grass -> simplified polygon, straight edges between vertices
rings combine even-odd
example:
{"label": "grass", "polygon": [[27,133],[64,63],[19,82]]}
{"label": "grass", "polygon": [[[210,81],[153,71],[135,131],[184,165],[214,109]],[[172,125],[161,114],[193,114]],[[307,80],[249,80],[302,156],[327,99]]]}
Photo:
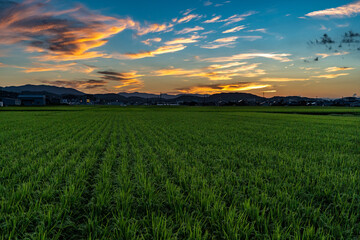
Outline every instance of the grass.
{"label": "grass", "polygon": [[360,147],[360,112],[360,108],[232,107],[47,107],[43,108],[3,108],[0,112],[0,239],[356,239],[360,238]]}

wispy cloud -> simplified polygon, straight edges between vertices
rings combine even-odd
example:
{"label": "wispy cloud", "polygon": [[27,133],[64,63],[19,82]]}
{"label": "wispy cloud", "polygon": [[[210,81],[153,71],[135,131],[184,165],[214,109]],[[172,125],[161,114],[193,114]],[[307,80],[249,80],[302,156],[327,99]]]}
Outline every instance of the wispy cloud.
{"label": "wispy cloud", "polygon": [[214,42],[219,43],[227,43],[236,41],[239,37],[235,36],[230,37],[222,38],[214,40]]}
{"label": "wispy cloud", "polygon": [[214,23],[219,22],[217,21],[221,19],[221,16],[216,16],[212,18],[203,22],[204,23]]}
{"label": "wispy cloud", "polygon": [[26,69],[22,72],[29,73],[41,72],[60,71],[71,71],[76,72],[89,73],[93,72],[96,68],[91,66],[75,63],[61,64],[52,64],[40,63],[36,63],[34,67],[17,67],[19,68]]}
{"label": "wispy cloud", "polygon": [[183,44],[189,43],[193,43],[198,42],[198,39],[203,38],[203,37],[196,35],[194,35],[188,38],[178,38],[165,42],[166,45]]}
{"label": "wispy cloud", "polygon": [[232,63],[222,64],[217,64],[211,65],[207,68],[210,69],[220,69],[229,68],[233,67],[247,64],[247,62],[230,62]]}
{"label": "wispy cloud", "polygon": [[216,16],[210,19],[203,22],[204,23],[225,23],[224,26],[225,26],[242,21],[246,19],[246,17],[256,14],[258,12],[253,11],[249,11],[249,12],[242,14],[236,14],[229,17],[225,19],[221,19],[221,16]]}
{"label": "wispy cloud", "polygon": [[239,76],[246,77],[257,77],[266,74],[264,70],[258,69],[259,63],[244,65],[248,63],[242,63],[236,62],[222,65],[211,65],[207,67],[199,69],[194,69],[188,70],[180,68],[169,68],[158,70],[152,73],[156,76],[172,76],[195,77],[202,77],[207,78],[210,80],[231,80],[235,77]]}
{"label": "wispy cloud", "polygon": [[348,23],[344,23],[346,24],[336,24],[336,27],[341,28],[345,28],[350,26],[350,24]]}
{"label": "wispy cloud", "polygon": [[213,4],[213,2],[212,2],[208,0],[204,2],[204,6],[209,6]]}
{"label": "wispy cloud", "polygon": [[200,46],[201,48],[210,49],[216,49],[224,47],[234,47],[235,42],[229,42],[227,43],[212,43]]}
{"label": "wispy cloud", "polygon": [[325,78],[330,79],[337,78],[341,76],[346,76],[350,74],[348,73],[340,73],[338,74],[328,74],[316,76],[312,76],[312,77],[317,78]]}
{"label": "wispy cloud", "polygon": [[235,43],[238,38],[239,37],[234,36],[232,37],[230,37],[217,39],[210,43],[205,45],[202,45],[201,48],[211,49],[215,49],[223,47],[232,47]]}
{"label": "wispy cloud", "polygon": [[107,70],[109,71],[100,71],[96,72],[102,75],[101,78],[105,80],[116,81],[120,81],[134,79],[144,76],[139,74],[138,75],[137,71],[123,72],[118,72]]}
{"label": "wispy cloud", "polygon": [[226,33],[232,33],[237,32],[246,28],[245,25],[243,25],[241,26],[235,27],[222,32],[225,34]]}
{"label": "wispy cloud", "polygon": [[146,45],[151,46],[152,44],[152,42],[160,42],[163,40],[160,38],[149,38],[151,39],[147,39],[141,42],[144,43]]}
{"label": "wispy cloud", "polygon": [[254,41],[264,38],[261,36],[238,36],[238,38],[244,39],[248,41]]}
{"label": "wispy cloud", "polygon": [[220,7],[231,2],[232,1],[225,1],[222,3],[218,3],[213,6],[217,7]]}
{"label": "wispy cloud", "polygon": [[198,31],[204,30],[204,28],[199,26],[195,26],[197,27],[189,28],[184,28],[183,30],[175,32],[177,33],[175,34],[185,34]]}
{"label": "wispy cloud", "polygon": [[158,24],[154,23],[156,24],[151,24],[147,26],[141,27],[137,26],[136,28],[138,32],[137,34],[141,36],[149,33],[166,32],[172,31],[174,25],[170,23],[168,24]]}
{"label": "wispy cloud", "polygon": [[185,16],[189,14],[195,10],[196,9],[187,9],[187,11],[186,9],[184,13],[183,11],[183,15]]}
{"label": "wispy cloud", "polygon": [[357,15],[359,12],[360,14],[360,1],[358,1],[356,2],[344,5],[339,7],[316,11],[306,14],[306,16],[311,17],[323,17],[325,16],[342,18],[340,17],[351,17]]}
{"label": "wispy cloud", "polygon": [[348,67],[330,67],[324,70],[327,72],[331,72],[344,71],[354,70],[354,68]]}
{"label": "wispy cloud", "polygon": [[177,20],[178,23],[186,23],[194,19],[198,19],[202,17],[201,16],[197,14],[191,14],[187,15]]}
{"label": "wispy cloud", "polygon": [[238,15],[240,14],[236,14],[226,19],[218,21],[221,22],[225,22],[225,26],[235,23],[245,20],[246,17],[256,14],[258,12],[252,11],[249,12],[244,14]]}
{"label": "wispy cloud", "polygon": [[131,59],[139,59],[149,57],[154,57],[157,55],[158,55],[180,51],[186,48],[187,47],[181,44],[176,44],[178,45],[171,45],[159,47],[158,49],[151,51],[146,51],[137,53],[133,53],[121,54],[118,56],[117,57],[114,53],[113,57],[122,59],[126,58]]}
{"label": "wispy cloud", "polygon": [[267,29],[263,28],[259,29],[247,30],[247,32],[256,32],[267,33]]}
{"label": "wispy cloud", "polygon": [[209,31],[200,33],[202,34],[200,35],[204,35],[204,36],[215,33],[217,32],[215,30],[211,30]]}
{"label": "wispy cloud", "polygon": [[292,56],[290,55],[292,54],[282,53],[241,53],[243,54],[239,54],[227,57],[218,57],[208,58],[202,59],[202,61],[213,62],[227,62],[243,60],[258,58],[266,58],[276,60],[282,62],[287,62],[291,61],[288,57]]}
{"label": "wispy cloud", "polygon": [[177,88],[176,90],[183,93],[194,94],[208,94],[225,93],[234,92],[249,91],[253,90],[267,88],[272,86],[268,84],[253,83],[249,82],[238,82],[240,83],[224,84],[200,85],[193,86],[185,88]]}
{"label": "wispy cloud", "polygon": [[349,52],[338,52],[334,53],[317,53],[316,56],[318,56],[322,58],[325,58],[333,56],[340,56],[349,54]]}
{"label": "wispy cloud", "polygon": [[259,81],[266,82],[292,82],[303,81],[307,81],[311,79],[307,78],[263,78]]}
{"label": "wispy cloud", "polygon": [[329,28],[321,24],[320,26],[320,30],[327,31],[331,31],[331,28]]}

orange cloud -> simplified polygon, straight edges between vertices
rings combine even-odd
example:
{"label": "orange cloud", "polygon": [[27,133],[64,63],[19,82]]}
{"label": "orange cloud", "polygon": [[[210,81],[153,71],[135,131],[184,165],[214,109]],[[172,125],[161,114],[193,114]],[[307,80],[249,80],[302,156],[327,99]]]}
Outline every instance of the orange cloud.
{"label": "orange cloud", "polygon": [[266,82],[290,82],[303,81],[307,81],[311,79],[305,78],[263,78],[259,81]]}
{"label": "orange cloud", "polygon": [[316,76],[312,76],[315,78],[324,78],[331,79],[336,78],[342,76],[346,76],[350,74],[348,73],[342,73],[338,74],[328,74]]}
{"label": "orange cloud", "polygon": [[150,38],[152,39],[148,39],[141,42],[145,44],[145,45],[149,45],[150,47],[152,41],[153,42],[160,42],[163,40],[160,38]]}
{"label": "orange cloud", "polygon": [[167,31],[171,30],[173,24],[152,24],[143,26],[129,18],[122,19],[101,15],[87,9],[81,5],[71,9],[59,11],[54,11],[54,5],[49,1],[31,0],[27,0],[21,3],[15,3],[9,2],[9,6],[4,9],[0,12],[0,33],[1,45],[6,45],[19,43],[24,44],[27,52],[42,53],[34,59],[41,61],[68,61],[83,60],[102,57],[103,58],[109,58],[108,54],[98,51],[93,50],[107,44],[109,38],[127,29],[131,29],[137,31],[139,36],[149,33]]}
{"label": "orange cloud", "polygon": [[119,89],[121,89],[127,91],[134,91],[139,89],[143,87],[143,82],[137,79],[128,79],[130,80],[126,80],[122,81],[120,85],[114,86],[114,88]]}
{"label": "orange cloud", "polygon": [[178,91],[182,93],[193,94],[210,94],[225,93],[234,92],[249,91],[259,89],[267,88],[272,86],[268,84],[264,84],[254,83],[245,82],[245,83],[222,84],[210,85],[199,85],[186,88],[181,88],[175,89]]}
{"label": "orange cloud", "polygon": [[[170,68],[158,70],[152,73],[157,76],[173,76],[196,77],[200,77],[207,78],[210,80],[230,80],[237,76],[248,77],[256,77],[265,74],[265,71],[261,69],[256,68],[261,64],[257,63],[246,65],[243,64],[247,63],[233,63],[226,65],[212,65],[206,68],[198,69],[187,70],[179,68]],[[233,66],[244,65],[240,67],[232,68]],[[227,69],[225,70],[220,70],[214,71],[214,69]]]}
{"label": "orange cloud", "polygon": [[58,71],[68,71],[72,69],[75,65],[78,65],[75,63],[70,63],[68,64],[55,65],[49,64],[37,64],[40,66],[35,67],[31,67],[27,68],[23,67],[26,69],[22,72],[28,73],[41,72]]}
{"label": "orange cloud", "polygon": [[98,71],[98,73],[102,75],[101,78],[107,81],[114,81],[120,84],[113,87],[119,89],[121,89],[125,91],[132,91],[140,88],[143,87],[143,81],[138,78],[144,76],[139,74],[138,75],[137,71],[124,72],[106,71]]}
{"label": "orange cloud", "polygon": [[325,58],[333,56],[340,56],[349,54],[349,52],[338,52],[334,53],[318,53],[315,55],[322,57],[320,58]]}
{"label": "orange cloud", "polygon": [[332,8],[318,11],[315,11],[307,14],[304,16],[313,17],[321,17],[325,16],[336,17],[350,17],[358,14],[359,12],[360,14],[360,1],[359,1],[352,3],[341,6],[336,8]]}
{"label": "orange cloud", "polygon": [[346,67],[330,67],[325,70],[327,72],[332,72],[343,71],[354,70],[354,68]]}
{"label": "orange cloud", "polygon": [[44,55],[38,57],[39,60],[64,61],[88,59],[99,57],[103,57],[105,54],[91,50],[102,46],[107,43],[107,39],[112,36],[121,32],[127,28],[134,28],[138,25],[132,19],[121,19],[100,15],[90,11],[82,6],[67,10],[61,11],[53,11],[49,1],[28,0],[21,3],[13,4],[1,12],[0,32],[1,44],[6,44],[25,43],[27,46],[27,51],[43,53]]}
{"label": "orange cloud", "polygon": [[149,57],[155,57],[156,55],[160,55],[162,54],[175,52],[180,51],[186,48],[187,47],[181,44],[179,44],[177,45],[163,46],[153,51],[148,51],[137,53],[128,53],[123,55],[123,57],[130,59],[139,59]]}

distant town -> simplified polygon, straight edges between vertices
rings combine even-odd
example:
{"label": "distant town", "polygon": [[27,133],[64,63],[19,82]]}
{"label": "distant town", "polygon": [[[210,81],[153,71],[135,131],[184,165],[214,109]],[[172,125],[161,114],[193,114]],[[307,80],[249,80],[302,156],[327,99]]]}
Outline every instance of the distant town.
{"label": "distant town", "polygon": [[25,86],[7,87],[0,88],[0,107],[15,106],[35,106],[58,105],[108,105],[119,106],[142,105],[177,106],[181,105],[190,106],[335,106],[360,107],[360,98],[356,95],[336,99],[314,98],[310,98],[298,96],[289,96],[285,97],[279,96],[268,98],[258,96],[253,94],[245,93],[223,93],[210,95],[188,94],[171,95],[167,94],[152,94],[135,92],[131,93],[88,94],[86,94],[75,89],[45,85],[23,85]]}

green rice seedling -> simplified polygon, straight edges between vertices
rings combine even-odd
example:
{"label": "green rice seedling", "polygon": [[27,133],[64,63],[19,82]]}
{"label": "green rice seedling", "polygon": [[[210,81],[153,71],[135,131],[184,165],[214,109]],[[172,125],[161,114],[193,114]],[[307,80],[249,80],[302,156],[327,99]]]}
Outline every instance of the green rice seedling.
{"label": "green rice seedling", "polygon": [[358,181],[360,176],[359,149],[360,120],[358,108],[332,108],[226,107],[222,108],[214,107],[195,108],[187,107],[94,107],[80,108],[60,108],[64,111],[39,111],[35,108],[25,108],[20,111],[0,111],[0,239],[357,239],[360,235],[360,188]]}

